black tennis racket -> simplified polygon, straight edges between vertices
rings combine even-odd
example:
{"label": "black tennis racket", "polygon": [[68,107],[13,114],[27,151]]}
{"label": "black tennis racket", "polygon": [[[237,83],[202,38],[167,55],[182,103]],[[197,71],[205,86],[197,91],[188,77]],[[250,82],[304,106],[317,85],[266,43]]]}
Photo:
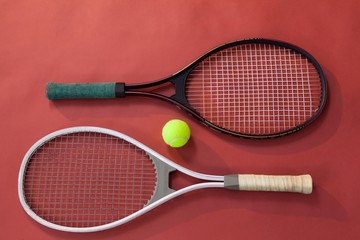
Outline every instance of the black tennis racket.
{"label": "black tennis racket", "polygon": [[[326,101],[327,90],[325,77],[319,64],[309,53],[291,44],[267,39],[249,39],[225,44],[207,53],[179,72],[163,80],[143,84],[107,83],[48,83],[46,91],[48,99],[93,98],[114,98],[134,95],[154,97],[168,101],[183,109],[211,128],[236,136],[255,138],[267,138],[285,135],[299,130],[314,121],[319,115],[323,109]],[[171,96],[166,96],[153,91],[154,87],[161,86],[169,82],[175,85],[175,94]]]}
{"label": "black tennis racket", "polygon": [[[145,213],[167,201],[190,191],[206,188],[222,188],[251,191],[273,191],[292,192],[308,194],[312,192],[312,179],[310,175],[290,176],[280,176],[245,174],[220,176],[200,173],[187,169],[171,161],[137,141],[121,133],[107,129],[91,127],[76,127],[61,130],[50,134],[41,139],[31,147],[24,157],[20,170],[18,184],[18,191],[21,204],[27,213],[36,221],[48,227],[63,231],[86,232],[105,230],[125,223]],[[175,190],[169,187],[169,173],[177,170],[189,176],[206,181]]]}

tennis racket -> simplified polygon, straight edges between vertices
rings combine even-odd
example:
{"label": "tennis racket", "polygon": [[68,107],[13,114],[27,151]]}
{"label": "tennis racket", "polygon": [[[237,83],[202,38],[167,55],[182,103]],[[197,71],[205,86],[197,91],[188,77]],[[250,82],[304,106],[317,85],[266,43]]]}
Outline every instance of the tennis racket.
{"label": "tennis racket", "polygon": [[[252,138],[267,138],[285,135],[296,131],[313,122],[319,115],[324,107],[326,100],[326,80],[320,65],[309,53],[295,46],[282,42],[264,39],[249,39],[225,44],[207,53],[179,72],[163,80],[143,84],[107,83],[48,83],[46,89],[48,100],[79,98],[112,98],[136,95],[159,98],[174,104],[192,115],[206,125],[216,130],[236,136]],[[175,93],[172,97],[156,93],[156,88],[172,82],[175,87]]]}
{"label": "tennis racket", "polygon": [[[58,230],[76,232],[88,232],[104,230],[123,224],[143,214],[167,201],[190,191],[206,188],[222,188],[251,191],[273,191],[292,192],[308,194],[312,192],[312,179],[310,175],[288,176],[279,176],[246,174],[221,176],[203,174],[185,168],[171,161],[137,141],[121,133],[107,129],[92,127],[75,127],[61,130],[47,135],[32,146],[26,154],[21,166],[18,182],[18,191],[21,204],[27,213],[36,221],[48,227]],[[176,190],[169,188],[169,173],[176,170],[193,177],[204,181]]]}

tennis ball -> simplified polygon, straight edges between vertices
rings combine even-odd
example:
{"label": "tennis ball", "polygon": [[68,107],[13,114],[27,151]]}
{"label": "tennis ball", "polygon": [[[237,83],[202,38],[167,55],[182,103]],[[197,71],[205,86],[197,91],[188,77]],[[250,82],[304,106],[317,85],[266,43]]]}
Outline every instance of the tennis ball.
{"label": "tennis ball", "polygon": [[164,126],[162,130],[162,136],[166,144],[167,144],[172,147],[177,148],[184,146],[187,143],[190,138],[190,129],[187,123],[181,120],[177,119],[173,119],[173,120],[168,121]]}

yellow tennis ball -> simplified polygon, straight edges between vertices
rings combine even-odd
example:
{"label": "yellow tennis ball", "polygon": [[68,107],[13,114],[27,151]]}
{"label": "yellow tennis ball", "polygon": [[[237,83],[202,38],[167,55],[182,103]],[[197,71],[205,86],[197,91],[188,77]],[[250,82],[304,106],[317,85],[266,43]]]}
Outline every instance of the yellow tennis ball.
{"label": "yellow tennis ball", "polygon": [[187,123],[181,120],[177,119],[173,119],[173,120],[168,121],[164,126],[162,130],[162,136],[166,144],[167,144],[172,147],[176,148],[184,146],[188,141],[190,138],[190,129]]}

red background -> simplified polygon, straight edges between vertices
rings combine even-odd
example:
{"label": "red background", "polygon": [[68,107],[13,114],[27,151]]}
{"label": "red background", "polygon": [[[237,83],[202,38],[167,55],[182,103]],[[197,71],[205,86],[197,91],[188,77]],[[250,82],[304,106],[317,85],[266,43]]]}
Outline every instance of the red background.
{"label": "red background", "polygon": [[[358,239],[360,235],[360,193],[358,185],[359,166],[358,153],[360,89],[359,79],[360,1],[301,0],[237,1],[188,0],[122,1],[50,1],[46,0],[10,1],[0,0],[0,66],[1,168],[0,176],[2,196],[1,200],[0,239],[229,239]],[[201,190],[184,195],[165,204],[140,218],[125,225],[103,232],[83,234],[66,233],[44,228],[28,217],[19,204],[17,193],[17,175],[23,156],[31,145],[46,134],[59,129],[83,125],[89,125],[110,128],[129,135],[176,162],[196,171],[212,174],[243,173],[288,174],[310,173],[314,180],[314,192],[310,195],[278,193],[235,192],[218,189]],[[44,95],[46,82],[92,82],[123,81],[137,83],[163,78],[181,69],[205,52],[225,42],[252,37],[262,37],[283,40],[305,48],[320,62],[328,79],[329,101],[325,111],[315,123],[298,133],[278,139],[258,141],[235,138],[210,130],[170,104],[158,100],[132,97],[120,100],[49,102]],[[173,117],[187,120],[192,130],[192,139],[185,148],[171,150],[162,142],[161,129],[164,123]],[[192,182],[175,175],[175,187]]]}

